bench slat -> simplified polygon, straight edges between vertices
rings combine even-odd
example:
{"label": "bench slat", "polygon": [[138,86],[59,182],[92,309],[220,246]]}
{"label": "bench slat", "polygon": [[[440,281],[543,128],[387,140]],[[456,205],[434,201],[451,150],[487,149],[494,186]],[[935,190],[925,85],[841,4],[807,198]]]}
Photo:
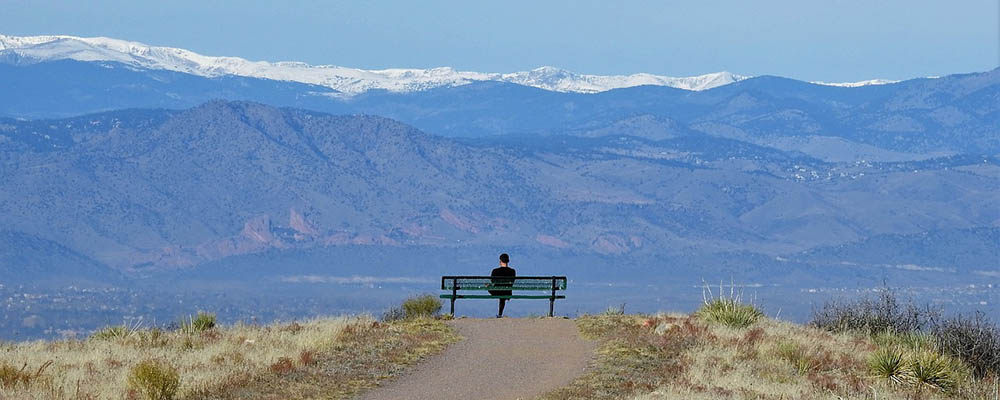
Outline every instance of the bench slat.
{"label": "bench slat", "polygon": [[[566,290],[567,282],[566,277],[538,277],[534,276],[512,277],[470,276],[443,276],[441,290],[452,290],[456,284],[459,290],[540,290],[551,291],[553,280],[555,281],[556,290]],[[508,284],[495,284],[494,281],[508,282],[513,281]]]}
{"label": "bench slat", "polygon": [[[553,316],[555,299],[566,299],[565,295],[556,295],[556,290],[566,290],[567,280],[566,276],[517,276],[513,277],[501,276],[442,276],[441,289],[452,293],[441,294],[439,298],[451,300],[450,312],[453,316],[455,312],[455,300],[460,299],[545,299],[549,300],[549,317]],[[490,291],[492,290],[507,292],[528,290],[535,291],[549,291],[549,295],[527,295],[459,294],[459,291]]]}
{"label": "bench slat", "polygon": [[[553,296],[535,295],[516,295],[504,296],[482,295],[464,295],[460,294],[454,296],[450,294],[442,294],[439,298],[448,299],[452,299],[453,297],[456,299],[527,299],[551,299]],[[554,299],[565,299],[565,295],[556,295]]]}

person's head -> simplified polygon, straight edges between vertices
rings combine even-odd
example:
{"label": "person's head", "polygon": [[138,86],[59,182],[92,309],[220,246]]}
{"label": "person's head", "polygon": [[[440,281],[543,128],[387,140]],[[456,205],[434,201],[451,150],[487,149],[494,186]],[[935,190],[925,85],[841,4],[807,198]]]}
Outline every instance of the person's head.
{"label": "person's head", "polygon": [[507,266],[509,262],[509,258],[508,254],[504,253],[499,256],[499,262],[501,266]]}

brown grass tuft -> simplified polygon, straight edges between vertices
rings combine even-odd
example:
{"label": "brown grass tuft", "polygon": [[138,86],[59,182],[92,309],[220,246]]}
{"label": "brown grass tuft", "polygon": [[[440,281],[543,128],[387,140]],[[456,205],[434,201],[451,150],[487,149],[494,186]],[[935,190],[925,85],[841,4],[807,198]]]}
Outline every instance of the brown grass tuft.
{"label": "brown grass tuft", "polygon": [[299,363],[304,366],[308,366],[312,365],[316,363],[316,357],[314,351],[307,350],[303,350],[299,355]]}
{"label": "brown grass tuft", "polygon": [[280,357],[275,363],[271,364],[269,368],[271,372],[280,375],[289,374],[294,368],[291,358],[287,357]]}

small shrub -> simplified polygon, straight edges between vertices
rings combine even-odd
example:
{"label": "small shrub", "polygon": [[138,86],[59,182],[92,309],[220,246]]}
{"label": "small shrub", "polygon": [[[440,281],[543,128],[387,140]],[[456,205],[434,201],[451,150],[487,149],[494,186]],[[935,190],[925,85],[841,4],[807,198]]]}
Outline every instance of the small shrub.
{"label": "small shrub", "polygon": [[981,379],[991,374],[995,375],[1000,374],[1000,328],[986,319],[982,313],[978,313],[973,317],[958,316],[936,323],[931,332],[939,349],[944,353],[958,358],[965,362],[971,369],[974,376]]}
{"label": "small shrub", "polygon": [[45,370],[54,363],[51,359],[41,365],[37,370],[31,371],[28,370],[28,364],[24,364],[21,368],[17,368],[5,362],[0,365],[0,388],[7,389],[13,389],[19,384],[25,388],[30,388],[32,384],[40,378]]}
{"label": "small shrub", "polygon": [[929,308],[920,308],[911,303],[900,304],[894,291],[885,288],[875,298],[867,297],[854,302],[846,302],[834,301],[825,303],[820,309],[814,310],[810,324],[812,326],[834,332],[856,331],[871,335],[876,335],[883,332],[890,332],[901,333],[919,331],[927,326],[939,313]]}
{"label": "small shrub", "polygon": [[128,387],[141,395],[148,400],[169,400],[173,399],[179,389],[180,383],[179,375],[176,369],[164,363],[151,360],[145,360],[133,367],[128,377]]}
{"label": "small shrub", "polygon": [[280,357],[277,361],[270,366],[270,371],[276,374],[283,375],[288,373],[292,371],[294,367],[292,360],[288,357]]}
{"label": "small shrub", "polygon": [[778,357],[790,363],[795,370],[797,375],[805,375],[814,370],[818,367],[815,361],[809,355],[803,347],[797,343],[791,342],[781,342],[776,348],[776,353]]}
{"label": "small shrub", "polygon": [[754,346],[763,340],[766,334],[763,328],[755,328],[754,329],[747,331],[741,339],[740,342],[741,345]]}
{"label": "small shrub", "polygon": [[436,315],[442,307],[442,303],[436,296],[428,294],[409,298],[402,303],[402,308],[406,318],[429,317]]}
{"label": "small shrub", "polygon": [[180,323],[180,330],[184,333],[190,334],[207,331],[213,329],[216,325],[216,316],[213,314],[202,312],[198,312],[196,316],[188,316],[187,320],[182,320]]}
{"label": "small shrub", "polygon": [[899,384],[906,380],[907,367],[904,358],[904,354],[901,349],[893,347],[884,347],[878,349],[871,354],[868,361],[869,368],[874,376],[885,380],[893,384]]}
{"label": "small shrub", "polygon": [[5,362],[6,363],[0,364],[0,387],[7,389],[13,388],[21,379],[23,369],[20,370]]}
{"label": "small shrub", "polygon": [[400,320],[405,319],[406,315],[402,307],[396,306],[392,306],[383,313],[382,318],[382,322],[391,322]]}
{"label": "small shrub", "polygon": [[757,322],[763,316],[762,312],[752,305],[739,302],[737,299],[723,298],[718,298],[707,302],[695,313],[700,317],[707,321],[716,322],[734,328],[745,328],[750,326]]}
{"label": "small shrub", "polygon": [[737,342],[737,349],[740,353],[740,357],[745,360],[751,360],[757,358],[759,352],[758,349],[759,344],[763,341],[766,335],[764,329],[757,327],[747,331]]}

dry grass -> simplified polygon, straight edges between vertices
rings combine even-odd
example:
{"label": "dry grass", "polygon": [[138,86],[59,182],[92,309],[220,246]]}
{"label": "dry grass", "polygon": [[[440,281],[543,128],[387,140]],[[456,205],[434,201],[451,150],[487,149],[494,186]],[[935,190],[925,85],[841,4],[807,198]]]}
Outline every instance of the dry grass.
{"label": "dry grass", "polygon": [[655,328],[643,316],[614,313],[605,313],[598,315],[577,318],[577,323],[583,337],[601,342],[596,352],[596,358],[590,371],[576,380],[568,386],[543,395],[542,399],[621,399],[636,393],[649,392],[661,386],[674,381],[685,374],[689,360],[684,354],[689,350],[700,345],[704,340],[711,340],[711,335],[705,325],[690,317],[664,316],[664,324],[669,324],[668,330],[672,334],[658,335],[653,332]]}
{"label": "dry grass", "polygon": [[[407,367],[428,356],[440,352],[446,345],[460,340],[454,331],[440,320],[427,318],[416,318],[387,323],[356,324],[343,329],[334,345],[325,351],[303,357],[300,353],[299,363],[290,369],[286,367],[287,362],[282,360],[272,367],[272,372],[252,381],[234,381],[197,394],[189,398],[220,399],[272,399],[347,398],[374,387],[381,381],[397,375]],[[310,364],[302,366],[304,358],[310,359]]]}
{"label": "dry grass", "polygon": [[[597,357],[588,372],[568,386],[546,394],[543,399],[750,399],[993,399],[998,395],[995,380],[971,380],[964,374],[943,374],[947,368],[960,369],[952,364],[955,360],[933,352],[926,337],[882,337],[876,342],[866,335],[851,333],[832,333],[817,328],[762,318],[746,329],[707,321],[700,315],[662,314],[653,316],[601,314],[577,319],[580,331],[586,337],[600,341]],[[912,354],[900,361],[905,377],[894,383],[875,374],[869,363],[872,355],[881,349],[880,344],[895,346],[904,345]]]}
{"label": "dry grass", "polygon": [[[441,321],[424,319],[388,324],[379,323],[368,317],[321,318],[288,325],[212,327],[201,330],[160,331],[127,328],[112,330],[86,340],[0,344],[0,399],[138,399],[146,396],[129,386],[129,376],[140,363],[152,363],[177,371],[179,379],[175,399],[235,397],[233,398],[342,397],[373,385],[380,379],[391,375],[420,357],[438,350],[456,337]],[[296,388],[301,378],[318,372],[338,377],[337,382],[324,382],[312,391],[289,392],[289,396],[270,396],[268,391]]]}

